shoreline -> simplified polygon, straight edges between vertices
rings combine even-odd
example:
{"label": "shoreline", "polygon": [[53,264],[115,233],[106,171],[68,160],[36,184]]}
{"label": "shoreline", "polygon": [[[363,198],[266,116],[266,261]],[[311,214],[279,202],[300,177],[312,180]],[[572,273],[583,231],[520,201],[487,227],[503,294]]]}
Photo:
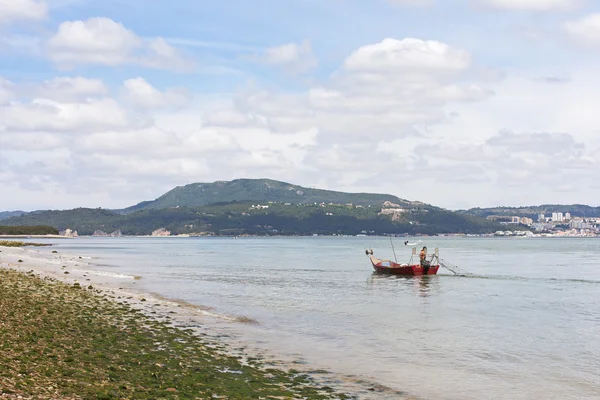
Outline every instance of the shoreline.
{"label": "shoreline", "polygon": [[0,239],[17,238],[23,239],[24,238],[32,238],[41,239],[45,238],[50,239],[75,239],[76,237],[67,236],[61,235],[56,235],[50,234],[48,235],[0,235]]}
{"label": "shoreline", "polygon": [[[0,235],[0,239],[77,239],[100,238],[139,238],[162,239],[166,238],[177,239],[201,239],[222,238],[241,239],[246,238],[334,238],[341,237],[346,238],[350,237],[357,238],[389,238],[390,235],[357,235],[326,234],[286,235],[252,235],[248,234],[236,235],[204,235],[182,234],[174,235],[122,235],[118,236],[88,235],[69,236],[61,235]],[[600,238],[600,234],[579,234],[539,233],[532,236],[516,235],[474,234],[448,233],[450,234],[420,235],[391,235],[394,238],[405,238],[422,239],[443,238],[447,237],[454,238],[462,238],[475,239],[484,238],[507,239],[596,239]]]}
{"label": "shoreline", "polygon": [[257,359],[263,361],[265,365],[283,371],[297,371],[308,376],[314,381],[314,385],[324,385],[332,388],[339,393],[345,393],[356,399],[416,399],[402,392],[356,376],[340,375],[330,371],[316,370],[301,360],[301,355],[291,356],[283,356],[258,347],[240,337],[236,338],[231,333],[231,324],[248,324],[255,325],[260,323],[244,316],[226,315],[214,313],[211,308],[191,304],[138,289],[136,283],[140,277],[92,270],[94,265],[88,257],[84,258],[73,254],[53,253],[46,254],[42,251],[26,248],[14,248],[0,247],[0,269],[11,269],[25,275],[35,274],[42,279],[51,279],[68,286],[77,285],[84,287],[92,286],[94,294],[99,298],[108,300],[113,304],[124,303],[133,310],[140,312],[153,321],[163,323],[170,327],[181,330],[191,330],[196,338],[207,338],[228,349],[224,352],[229,356],[245,359]]}

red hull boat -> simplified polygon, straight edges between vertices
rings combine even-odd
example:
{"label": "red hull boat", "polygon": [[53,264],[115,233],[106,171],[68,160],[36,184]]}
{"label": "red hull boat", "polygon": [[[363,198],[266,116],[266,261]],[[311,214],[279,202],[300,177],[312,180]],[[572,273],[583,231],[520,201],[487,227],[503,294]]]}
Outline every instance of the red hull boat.
{"label": "red hull boat", "polygon": [[419,264],[415,264],[411,265],[407,264],[399,264],[389,260],[381,260],[371,255],[369,257],[375,271],[381,273],[396,275],[416,276],[429,275],[436,275],[439,269],[439,265],[431,265],[428,267],[424,267]]}
{"label": "red hull boat", "polygon": [[427,268],[417,264],[410,265],[408,264],[399,264],[389,260],[381,260],[372,255],[369,256],[369,257],[375,271],[381,273],[396,275],[416,276],[431,275],[436,275],[439,269],[440,265],[431,265]]}

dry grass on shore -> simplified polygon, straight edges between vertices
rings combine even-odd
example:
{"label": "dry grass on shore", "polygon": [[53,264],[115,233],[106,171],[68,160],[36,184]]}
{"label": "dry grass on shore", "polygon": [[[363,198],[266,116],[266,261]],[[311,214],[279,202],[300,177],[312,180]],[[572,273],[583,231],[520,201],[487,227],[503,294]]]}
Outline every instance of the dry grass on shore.
{"label": "dry grass on shore", "polygon": [[286,372],[261,365],[258,360],[243,361],[239,358],[226,354],[225,348],[194,335],[191,331],[173,328],[162,322],[153,320],[125,304],[125,300],[111,301],[92,287],[70,286],[48,278],[41,279],[31,273],[25,274],[12,270],[0,269],[0,398],[71,399],[288,399],[343,399],[348,397],[328,387],[318,387],[306,376],[293,371]]}

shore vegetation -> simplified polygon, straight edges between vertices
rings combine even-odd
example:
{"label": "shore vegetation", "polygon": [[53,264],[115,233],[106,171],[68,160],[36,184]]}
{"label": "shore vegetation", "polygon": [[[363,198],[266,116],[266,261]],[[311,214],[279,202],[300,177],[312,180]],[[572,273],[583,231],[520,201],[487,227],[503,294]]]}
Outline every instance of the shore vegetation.
{"label": "shore vegetation", "polygon": [[113,299],[93,287],[77,283],[72,285],[10,269],[0,269],[0,398],[73,399],[309,399],[344,399],[351,398],[329,387],[317,385],[308,375],[292,370],[286,371],[266,364],[257,359],[232,355],[225,347],[195,333],[190,329],[177,328],[165,321],[150,318],[130,305],[126,299]]}
{"label": "shore vegetation", "polygon": [[19,247],[32,246],[36,247],[51,246],[51,244],[36,243],[30,242],[14,241],[4,240],[0,240],[0,246],[7,247]]}
{"label": "shore vegetation", "polygon": [[59,235],[59,230],[53,226],[43,225],[32,225],[26,224],[28,225],[4,226],[0,225],[0,235]]}

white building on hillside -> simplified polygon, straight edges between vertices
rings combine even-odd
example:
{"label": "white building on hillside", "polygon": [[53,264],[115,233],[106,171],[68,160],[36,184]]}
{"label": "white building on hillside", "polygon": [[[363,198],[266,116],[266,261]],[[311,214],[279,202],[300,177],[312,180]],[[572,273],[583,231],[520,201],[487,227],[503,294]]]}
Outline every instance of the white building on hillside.
{"label": "white building on hillside", "polygon": [[552,222],[563,222],[564,217],[562,212],[553,212],[552,215]]}

